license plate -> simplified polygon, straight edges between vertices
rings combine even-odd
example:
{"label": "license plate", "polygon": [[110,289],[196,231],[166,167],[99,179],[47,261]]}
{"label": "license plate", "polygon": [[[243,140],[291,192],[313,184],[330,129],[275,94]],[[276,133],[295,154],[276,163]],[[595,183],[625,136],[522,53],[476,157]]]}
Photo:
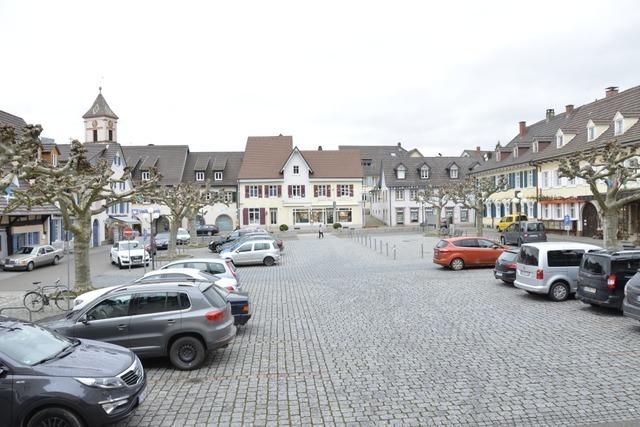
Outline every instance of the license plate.
{"label": "license plate", "polygon": [[139,394],[138,399],[138,403],[141,404],[143,403],[146,398],[146,389]]}
{"label": "license plate", "polygon": [[594,288],[590,287],[583,287],[583,291],[589,293],[594,294],[598,291]]}
{"label": "license plate", "polygon": [[502,272],[495,272],[495,276],[498,277],[502,277]]}
{"label": "license plate", "polygon": [[518,273],[523,276],[526,277],[530,276],[531,273],[528,271],[524,271],[522,270]]}

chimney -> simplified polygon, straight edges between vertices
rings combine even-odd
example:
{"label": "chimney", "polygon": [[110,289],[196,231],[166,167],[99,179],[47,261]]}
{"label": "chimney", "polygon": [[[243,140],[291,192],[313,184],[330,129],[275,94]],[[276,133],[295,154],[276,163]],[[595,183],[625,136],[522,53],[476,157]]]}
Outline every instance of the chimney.
{"label": "chimney", "polygon": [[481,147],[479,146],[476,147],[476,152],[480,153],[481,151]]}
{"label": "chimney", "polygon": [[565,106],[565,110],[567,115],[569,115],[573,113],[574,109],[574,105],[573,104],[569,104]]}
{"label": "chimney", "polygon": [[398,142],[397,145],[398,148],[401,148],[401,142]]}
{"label": "chimney", "polygon": [[318,146],[318,151],[322,151],[322,146]]}
{"label": "chimney", "polygon": [[609,98],[615,96],[617,93],[618,95],[618,87],[612,86],[606,88],[606,93],[605,91],[606,98]]}
{"label": "chimney", "polygon": [[546,112],[546,119],[547,121],[551,120],[554,116],[555,114],[554,109],[547,109]]}
{"label": "chimney", "polygon": [[520,121],[519,124],[519,133],[520,137],[524,137],[524,136],[526,133],[526,121]]}

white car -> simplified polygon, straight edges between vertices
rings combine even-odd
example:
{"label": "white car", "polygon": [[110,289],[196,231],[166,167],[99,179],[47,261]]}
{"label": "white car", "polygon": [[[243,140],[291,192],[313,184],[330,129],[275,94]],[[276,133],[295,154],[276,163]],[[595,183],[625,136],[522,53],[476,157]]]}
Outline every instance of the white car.
{"label": "white car", "polygon": [[156,270],[149,272],[139,279],[134,282],[139,284],[144,283],[152,283],[158,280],[164,280],[181,281],[185,280],[192,281],[201,281],[213,283],[223,288],[228,292],[237,292],[237,283],[235,279],[226,277],[222,277],[198,270],[194,268],[172,268],[170,269],[166,269]]}
{"label": "white car", "polygon": [[189,244],[190,242],[190,236],[189,232],[185,229],[183,228],[179,228],[176,235],[176,243],[180,245]]}
{"label": "white car", "polygon": [[114,244],[110,252],[110,260],[112,264],[116,264],[121,268],[137,265],[149,265],[150,256],[141,243],[135,240],[129,241],[121,241]]}
{"label": "white car", "polygon": [[118,286],[113,286],[102,288],[97,289],[84,293],[80,295],[74,299],[74,304],[72,310],[78,310],[84,307],[91,302],[103,295],[107,293],[113,289],[120,287],[120,285],[116,285]]}

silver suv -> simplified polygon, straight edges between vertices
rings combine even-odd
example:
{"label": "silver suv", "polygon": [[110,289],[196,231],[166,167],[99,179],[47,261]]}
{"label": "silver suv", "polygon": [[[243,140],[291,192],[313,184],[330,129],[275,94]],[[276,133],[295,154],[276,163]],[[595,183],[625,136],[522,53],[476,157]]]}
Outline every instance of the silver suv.
{"label": "silver suv", "polygon": [[276,243],[271,239],[262,239],[260,240],[252,240],[241,244],[236,248],[227,249],[219,254],[222,258],[231,260],[234,265],[249,264],[263,264],[267,266],[271,266],[280,261],[280,251]]}
{"label": "silver suv", "polygon": [[168,357],[175,367],[182,370],[198,369],[205,360],[207,351],[227,346],[234,337],[236,332],[230,306],[216,286],[210,283],[200,283],[196,286],[175,282],[154,284],[126,285],[111,290],[80,309],[72,311],[62,318],[45,319],[38,323],[69,337],[93,339],[127,347],[142,357]]}

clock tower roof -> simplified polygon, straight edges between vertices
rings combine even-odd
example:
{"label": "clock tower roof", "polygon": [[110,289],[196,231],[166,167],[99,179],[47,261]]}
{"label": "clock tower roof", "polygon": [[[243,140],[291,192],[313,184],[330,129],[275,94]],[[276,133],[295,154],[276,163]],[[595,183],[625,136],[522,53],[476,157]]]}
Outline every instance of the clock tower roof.
{"label": "clock tower roof", "polygon": [[87,119],[92,118],[105,117],[112,118],[117,120],[118,116],[114,113],[108,105],[105,99],[101,93],[101,87],[100,92],[93,103],[91,107],[81,118]]}

